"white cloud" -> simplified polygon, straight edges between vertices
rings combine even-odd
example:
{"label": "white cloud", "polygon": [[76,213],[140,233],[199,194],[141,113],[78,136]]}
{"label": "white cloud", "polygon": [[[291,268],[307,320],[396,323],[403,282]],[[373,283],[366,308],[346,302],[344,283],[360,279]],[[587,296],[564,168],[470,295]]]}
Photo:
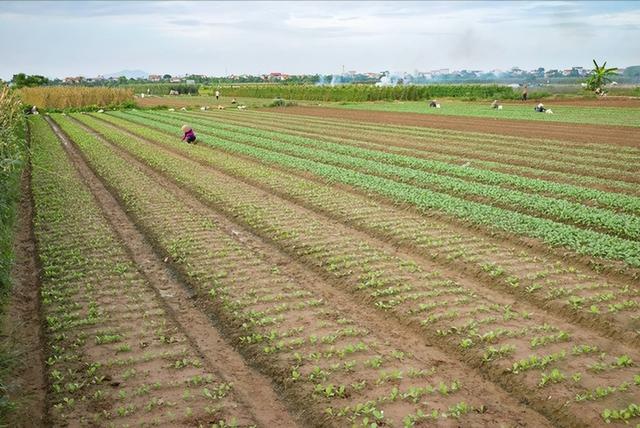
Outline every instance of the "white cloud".
{"label": "white cloud", "polygon": [[[623,66],[638,62],[639,52],[629,41],[640,38],[640,5],[628,2],[242,2],[12,2],[1,2],[0,7],[0,38],[13,41],[0,45],[0,55],[13,60],[0,63],[0,75],[6,77],[18,71],[37,72],[53,75],[106,73],[125,68],[139,68],[152,72],[180,73],[190,71],[211,74],[281,71],[296,72],[338,72],[344,64],[347,68],[365,71],[443,68],[502,69],[516,65],[525,68],[588,65],[592,57],[609,59],[610,63]],[[44,43],[54,34],[56,43]]]}

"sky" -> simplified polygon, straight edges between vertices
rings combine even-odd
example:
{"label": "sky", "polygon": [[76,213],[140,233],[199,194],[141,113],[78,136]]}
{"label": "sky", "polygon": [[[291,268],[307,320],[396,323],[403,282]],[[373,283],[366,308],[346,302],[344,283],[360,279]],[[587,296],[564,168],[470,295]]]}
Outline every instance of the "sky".
{"label": "sky", "polygon": [[281,72],[292,74],[316,73],[331,74],[344,70],[413,72],[445,68],[479,70],[544,67],[548,69],[590,65],[592,58],[619,67],[640,64],[640,1],[591,1],[439,2],[435,1],[413,2],[310,2],[171,2],[78,2],[1,1],[0,8],[0,78],[9,79],[18,72],[56,77],[82,75],[87,77],[134,69],[154,74],[195,74],[218,75]]}

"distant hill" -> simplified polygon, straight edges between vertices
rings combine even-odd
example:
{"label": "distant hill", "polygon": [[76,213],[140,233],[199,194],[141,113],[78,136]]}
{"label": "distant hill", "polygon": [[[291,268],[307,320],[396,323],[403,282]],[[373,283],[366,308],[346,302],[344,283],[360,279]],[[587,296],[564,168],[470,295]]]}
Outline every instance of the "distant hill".
{"label": "distant hill", "polygon": [[105,78],[116,78],[122,76],[126,77],[127,78],[147,78],[149,74],[147,72],[140,70],[123,70],[118,72],[104,75]]}

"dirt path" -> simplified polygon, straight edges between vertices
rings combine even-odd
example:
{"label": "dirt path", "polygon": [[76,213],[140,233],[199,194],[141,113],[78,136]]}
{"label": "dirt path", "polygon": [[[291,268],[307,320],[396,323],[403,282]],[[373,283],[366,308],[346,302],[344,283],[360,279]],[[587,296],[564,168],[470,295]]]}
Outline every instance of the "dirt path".
{"label": "dirt path", "polygon": [[9,425],[18,426],[45,426],[47,421],[46,400],[47,383],[44,366],[44,343],[41,325],[38,268],[36,261],[36,250],[32,227],[33,213],[33,203],[31,193],[31,175],[30,164],[27,164],[22,176],[20,209],[18,215],[18,224],[14,250],[16,261],[11,275],[14,280],[11,296],[7,304],[6,324],[3,328],[14,351],[20,354],[16,358],[18,362],[7,392],[8,399],[17,403],[16,413],[10,416]]}
{"label": "dirt path", "polygon": [[594,125],[559,123],[555,122],[551,123],[534,121],[497,119],[422,114],[418,113],[382,112],[346,109],[315,107],[289,107],[271,110],[283,114],[303,115],[336,118],[344,120],[446,129],[523,137],[531,137],[592,143],[611,144],[633,147],[640,147],[640,127],[627,127],[608,125]]}
{"label": "dirt path", "polygon": [[55,132],[65,143],[65,147],[76,168],[91,191],[107,219],[127,248],[129,254],[148,281],[153,286],[158,298],[164,305],[208,365],[212,369],[227,382],[233,383],[235,392],[255,418],[263,426],[282,426],[291,427],[299,425],[274,392],[272,383],[254,369],[246,365],[243,359],[225,340],[202,312],[195,304],[192,293],[177,280],[175,274],[153,249],[144,236],[127,216],[119,204],[85,163],[77,149],[60,130],[56,124],[51,122]]}

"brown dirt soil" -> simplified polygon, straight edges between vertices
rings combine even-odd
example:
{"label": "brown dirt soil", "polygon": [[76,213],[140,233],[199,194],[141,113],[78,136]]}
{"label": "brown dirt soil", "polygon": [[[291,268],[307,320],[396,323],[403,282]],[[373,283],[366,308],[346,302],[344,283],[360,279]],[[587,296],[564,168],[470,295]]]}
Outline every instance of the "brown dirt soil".
{"label": "brown dirt soil", "polygon": [[396,112],[384,112],[316,107],[288,107],[284,109],[275,109],[271,111],[287,114],[336,118],[345,120],[444,129],[518,136],[519,137],[531,137],[592,143],[613,144],[634,147],[640,147],[640,128],[606,125],[596,125],[540,122],[534,121],[503,119],[491,119],[458,116],[428,115],[418,113]]}
{"label": "brown dirt soil", "polygon": [[7,313],[3,333],[9,336],[7,342],[12,344],[13,350],[18,353],[19,362],[12,376],[13,381],[8,387],[7,395],[9,400],[17,403],[16,412],[9,417],[9,426],[44,426],[47,419],[46,412],[46,380],[44,366],[43,341],[41,329],[38,267],[37,269],[35,243],[32,227],[33,209],[30,186],[30,169],[28,166],[23,173],[21,188],[22,197],[18,217],[18,225],[15,248],[16,262],[12,272],[14,283],[10,298],[7,304]]}
{"label": "brown dirt soil", "polygon": [[[144,236],[127,216],[120,205],[86,164],[73,144],[64,144],[76,168],[91,191],[107,219],[126,247],[131,257],[153,287],[159,300],[163,303],[171,317],[182,327],[182,331],[212,371],[225,381],[233,383],[235,393],[252,416],[264,426],[281,426],[294,427],[298,424],[275,393],[273,386],[267,379],[245,363],[240,355],[225,340],[202,311],[197,306],[192,293],[177,280],[175,273],[171,271]],[[68,141],[55,125],[55,131],[62,140]]]}

